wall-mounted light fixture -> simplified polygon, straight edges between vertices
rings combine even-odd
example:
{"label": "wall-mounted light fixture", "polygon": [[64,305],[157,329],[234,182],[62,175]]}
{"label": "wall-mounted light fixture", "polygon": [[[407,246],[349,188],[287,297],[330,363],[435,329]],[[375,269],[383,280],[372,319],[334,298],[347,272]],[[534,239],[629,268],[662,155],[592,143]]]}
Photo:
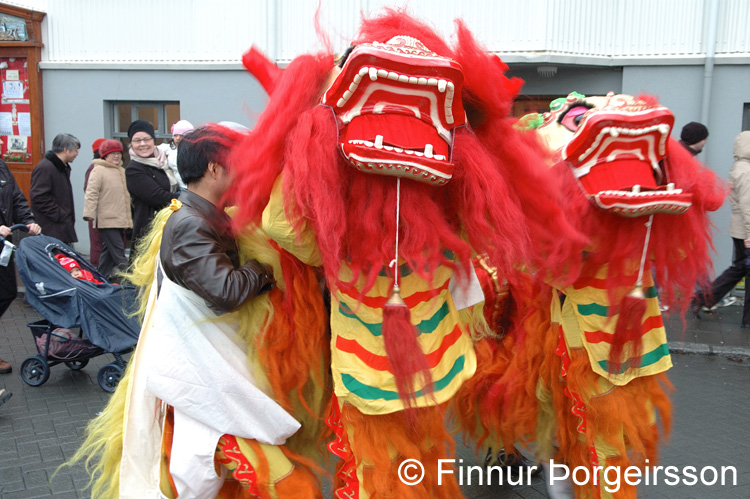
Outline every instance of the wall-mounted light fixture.
{"label": "wall-mounted light fixture", "polygon": [[555,76],[558,70],[557,66],[547,65],[541,65],[537,67],[537,72],[540,77],[545,78],[551,78]]}

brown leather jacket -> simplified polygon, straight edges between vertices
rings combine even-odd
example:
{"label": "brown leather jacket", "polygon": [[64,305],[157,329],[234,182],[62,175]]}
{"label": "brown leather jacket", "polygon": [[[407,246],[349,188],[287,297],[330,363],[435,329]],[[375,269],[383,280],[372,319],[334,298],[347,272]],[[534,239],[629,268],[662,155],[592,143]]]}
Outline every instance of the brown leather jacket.
{"label": "brown leather jacket", "polygon": [[231,229],[230,218],[207,200],[185,189],[178,198],[182,203],[182,207],[169,217],[165,225],[160,252],[160,260],[164,273],[170,280],[202,297],[213,311],[220,314],[235,310],[248,300],[272,289],[274,285],[273,277],[267,268],[255,260],[239,265],[239,251]]}

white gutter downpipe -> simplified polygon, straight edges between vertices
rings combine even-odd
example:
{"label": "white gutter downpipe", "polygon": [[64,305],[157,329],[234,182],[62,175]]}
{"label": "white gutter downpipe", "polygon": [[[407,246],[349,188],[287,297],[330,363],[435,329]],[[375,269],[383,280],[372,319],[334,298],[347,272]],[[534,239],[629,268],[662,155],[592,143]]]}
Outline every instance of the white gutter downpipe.
{"label": "white gutter downpipe", "polygon": [[718,14],[719,4],[718,0],[706,0],[708,5],[708,13],[709,17],[708,21],[706,41],[706,55],[704,71],[704,80],[700,122],[707,125],[709,120],[710,103],[714,66],[716,41],[718,26]]}
{"label": "white gutter downpipe", "polygon": [[272,62],[276,63],[278,58],[277,50],[279,26],[278,21],[278,11],[277,0],[267,0],[266,4],[267,6],[267,38],[266,55]]}

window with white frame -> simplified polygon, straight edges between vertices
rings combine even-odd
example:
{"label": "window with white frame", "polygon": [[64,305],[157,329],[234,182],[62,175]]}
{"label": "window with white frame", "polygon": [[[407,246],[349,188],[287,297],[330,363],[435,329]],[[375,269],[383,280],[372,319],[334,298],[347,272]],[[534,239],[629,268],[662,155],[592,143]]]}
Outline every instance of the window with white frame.
{"label": "window with white frame", "polygon": [[127,134],[128,128],[133,121],[141,119],[149,122],[154,126],[155,132],[156,145],[169,141],[172,137],[171,130],[172,125],[180,120],[180,102],[164,101],[109,101],[107,110],[110,117],[111,131],[110,136],[122,142],[124,150],[123,160],[126,165],[129,161],[128,151],[130,144]]}
{"label": "window with white frame", "polygon": [[149,122],[154,126],[157,142],[171,139],[170,127],[180,119],[180,102],[144,101],[111,101],[112,131],[111,137],[119,139],[123,138],[127,140],[128,127],[133,121],[141,119]]}

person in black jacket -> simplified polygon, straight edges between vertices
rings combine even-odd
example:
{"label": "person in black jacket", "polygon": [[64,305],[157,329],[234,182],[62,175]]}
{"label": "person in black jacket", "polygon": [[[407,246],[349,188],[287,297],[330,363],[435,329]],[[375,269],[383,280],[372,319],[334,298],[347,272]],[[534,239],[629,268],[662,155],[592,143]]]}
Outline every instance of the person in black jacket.
{"label": "person in black jacket", "polygon": [[178,183],[167,163],[165,154],[155,147],[155,128],[146,120],[136,120],[129,125],[128,134],[131,144],[129,151],[130,161],[125,171],[127,187],[130,194],[133,206],[133,233],[130,256],[132,260],[137,242],[146,232],[147,227],[157,211],[167,206],[173,199],[177,198]]}
{"label": "person in black jacket", "polygon": [[75,222],[75,211],[73,194],[70,179],[71,168],[70,163],[77,157],[81,142],[75,137],[66,133],[61,133],[54,138],[51,150],[46,153],[44,158],[37,164],[32,173],[30,192],[31,208],[38,223],[43,228],[46,235],[56,238],[69,245],[78,241],[74,226]]}
{"label": "person in black jacket", "polygon": [[694,156],[698,155],[703,149],[707,141],[709,134],[709,132],[706,126],[697,122],[690,122],[682,128],[679,142]]}
{"label": "person in black jacket", "polygon": [[[30,234],[36,235],[41,232],[40,226],[35,221],[24,195],[21,191],[5,163],[0,159],[0,236],[8,239],[11,235],[10,226],[21,223],[27,225]],[[12,256],[7,266],[0,266],[0,318],[17,295],[16,273]],[[0,375],[12,372],[11,364],[0,358]]]}

